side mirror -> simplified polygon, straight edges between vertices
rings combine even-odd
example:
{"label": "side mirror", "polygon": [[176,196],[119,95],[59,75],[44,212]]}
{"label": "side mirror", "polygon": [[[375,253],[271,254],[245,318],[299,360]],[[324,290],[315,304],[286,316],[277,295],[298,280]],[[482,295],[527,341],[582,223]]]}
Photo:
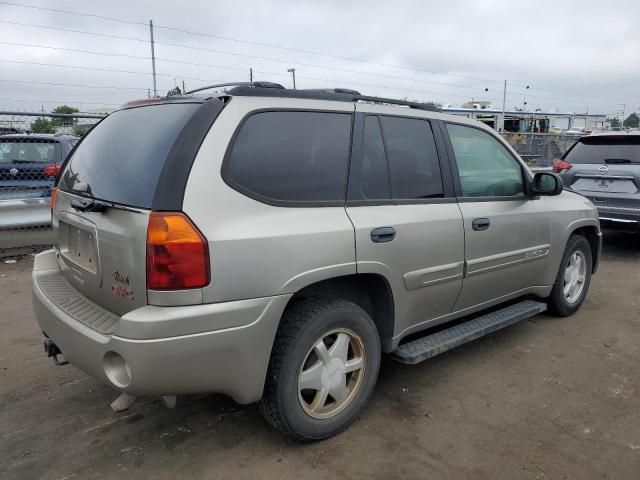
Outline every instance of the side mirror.
{"label": "side mirror", "polygon": [[535,195],[555,196],[560,194],[563,190],[563,180],[558,174],[549,172],[537,172],[534,176],[531,187],[531,193]]}

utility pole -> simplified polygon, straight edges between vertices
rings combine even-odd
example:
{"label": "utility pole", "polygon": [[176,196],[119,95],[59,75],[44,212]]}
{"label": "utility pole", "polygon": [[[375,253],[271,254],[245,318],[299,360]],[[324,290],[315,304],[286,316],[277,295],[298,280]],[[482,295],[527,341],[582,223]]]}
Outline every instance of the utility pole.
{"label": "utility pole", "polygon": [[505,80],[504,83],[503,97],[502,108],[502,131],[504,131],[505,120],[506,100],[507,80]]}
{"label": "utility pole", "polygon": [[185,83],[183,79],[182,81],[182,93],[184,94],[186,91]]}
{"label": "utility pole", "polygon": [[250,82],[253,82],[253,70],[252,68],[248,69],[250,70]]}
{"label": "utility pole", "polygon": [[287,69],[287,72],[292,73],[293,84],[293,88],[295,91],[296,87],[295,72],[295,68],[294,68]]}
{"label": "utility pole", "polygon": [[151,53],[152,65],[153,85],[154,97],[158,96],[157,95],[156,72],[155,60],[154,37],[153,24],[151,19],[149,23],[150,29],[150,35]]}

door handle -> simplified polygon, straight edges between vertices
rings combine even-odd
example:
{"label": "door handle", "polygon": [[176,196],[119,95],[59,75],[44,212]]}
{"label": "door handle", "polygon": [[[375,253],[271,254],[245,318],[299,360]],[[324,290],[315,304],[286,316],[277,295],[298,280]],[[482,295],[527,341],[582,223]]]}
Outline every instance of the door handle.
{"label": "door handle", "polygon": [[383,243],[393,241],[396,235],[396,230],[392,227],[380,227],[374,228],[371,232],[371,240],[375,243]]}
{"label": "door handle", "polygon": [[481,231],[489,229],[490,225],[490,220],[487,218],[477,218],[472,221],[472,226],[473,230],[477,231]]}

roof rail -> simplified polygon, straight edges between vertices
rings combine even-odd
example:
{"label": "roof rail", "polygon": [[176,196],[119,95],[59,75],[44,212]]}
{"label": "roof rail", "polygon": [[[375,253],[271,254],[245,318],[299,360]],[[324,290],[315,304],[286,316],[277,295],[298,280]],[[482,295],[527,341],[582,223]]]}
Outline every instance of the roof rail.
{"label": "roof rail", "polygon": [[405,106],[416,109],[439,112],[441,110],[433,104],[407,101],[382,97],[371,96],[363,95],[354,90],[346,89],[307,89],[296,90],[281,88],[261,88],[254,83],[251,87],[244,84],[236,86],[228,91],[227,93],[231,95],[242,96],[252,96],[275,97],[324,100],[348,102],[364,102]]}
{"label": "roof rail", "polygon": [[184,95],[192,94],[198,92],[206,90],[215,88],[228,87],[236,87],[243,86],[241,87],[260,88],[283,89],[285,88],[281,85],[273,82],[258,81],[256,82],[233,82],[210,85],[198,88],[184,93]]}

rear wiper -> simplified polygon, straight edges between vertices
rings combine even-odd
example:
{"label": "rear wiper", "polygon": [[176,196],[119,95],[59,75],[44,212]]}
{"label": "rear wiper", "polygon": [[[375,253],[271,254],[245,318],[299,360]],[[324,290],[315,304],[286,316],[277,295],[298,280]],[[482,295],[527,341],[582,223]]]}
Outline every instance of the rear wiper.
{"label": "rear wiper", "polygon": [[109,207],[105,204],[97,201],[92,200],[86,201],[82,201],[74,199],[70,201],[71,207],[78,211],[85,212],[101,213],[105,211]]}
{"label": "rear wiper", "polygon": [[604,162],[608,164],[623,164],[640,163],[629,159],[615,158],[611,158],[609,159],[605,159]]}

